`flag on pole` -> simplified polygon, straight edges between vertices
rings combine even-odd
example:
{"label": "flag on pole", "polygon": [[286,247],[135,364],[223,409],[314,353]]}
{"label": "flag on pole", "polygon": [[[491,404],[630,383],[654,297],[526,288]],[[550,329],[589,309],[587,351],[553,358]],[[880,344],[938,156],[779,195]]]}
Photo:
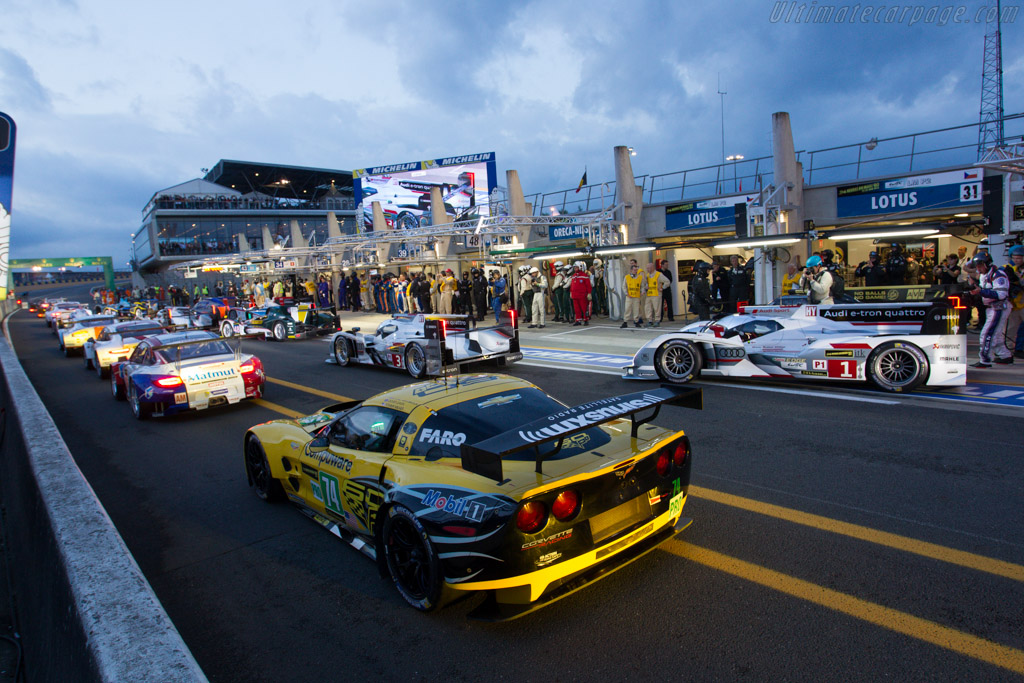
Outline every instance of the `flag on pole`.
{"label": "flag on pole", "polygon": [[587,173],[586,168],[577,188],[576,193],[579,193],[583,186],[587,185]]}

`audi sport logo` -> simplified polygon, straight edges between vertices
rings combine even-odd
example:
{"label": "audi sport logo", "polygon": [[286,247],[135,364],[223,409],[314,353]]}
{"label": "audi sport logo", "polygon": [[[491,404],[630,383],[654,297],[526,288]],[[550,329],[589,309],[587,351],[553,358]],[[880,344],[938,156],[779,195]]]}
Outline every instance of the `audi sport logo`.
{"label": "audi sport logo", "polygon": [[741,348],[717,348],[717,355],[721,358],[740,358],[745,356],[745,350]]}

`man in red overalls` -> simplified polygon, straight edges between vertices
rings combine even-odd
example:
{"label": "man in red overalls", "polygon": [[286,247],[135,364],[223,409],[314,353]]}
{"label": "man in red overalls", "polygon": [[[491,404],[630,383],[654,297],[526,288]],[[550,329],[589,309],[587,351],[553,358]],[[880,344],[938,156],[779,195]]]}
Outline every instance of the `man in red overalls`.
{"label": "man in red overalls", "polygon": [[574,309],[574,326],[589,325],[590,311],[590,302],[592,298],[593,285],[590,274],[583,261],[575,261],[574,266],[574,273],[571,278],[570,287],[570,296]]}

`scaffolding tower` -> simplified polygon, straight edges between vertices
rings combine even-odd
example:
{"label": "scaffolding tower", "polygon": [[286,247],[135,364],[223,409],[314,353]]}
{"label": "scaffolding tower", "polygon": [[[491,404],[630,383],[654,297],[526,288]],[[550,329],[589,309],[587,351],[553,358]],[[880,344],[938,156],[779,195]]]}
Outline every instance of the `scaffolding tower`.
{"label": "scaffolding tower", "polygon": [[984,37],[983,66],[981,94],[979,136],[978,147],[978,159],[981,160],[989,149],[1002,145],[1004,141],[1003,111],[1003,78],[1001,52],[1001,2],[997,0],[995,21]]}

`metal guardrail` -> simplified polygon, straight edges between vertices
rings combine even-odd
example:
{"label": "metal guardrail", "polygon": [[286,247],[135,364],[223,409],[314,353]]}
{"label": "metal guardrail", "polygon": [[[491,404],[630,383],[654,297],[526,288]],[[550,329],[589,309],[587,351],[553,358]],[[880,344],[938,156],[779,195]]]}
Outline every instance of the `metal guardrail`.
{"label": "metal guardrail", "polygon": [[[0,489],[8,523],[5,530],[28,681],[159,681],[202,682],[206,679],[91,488],[74,461],[62,437],[5,337],[0,338]],[[6,299],[0,305],[4,317],[12,311],[15,302]]]}

